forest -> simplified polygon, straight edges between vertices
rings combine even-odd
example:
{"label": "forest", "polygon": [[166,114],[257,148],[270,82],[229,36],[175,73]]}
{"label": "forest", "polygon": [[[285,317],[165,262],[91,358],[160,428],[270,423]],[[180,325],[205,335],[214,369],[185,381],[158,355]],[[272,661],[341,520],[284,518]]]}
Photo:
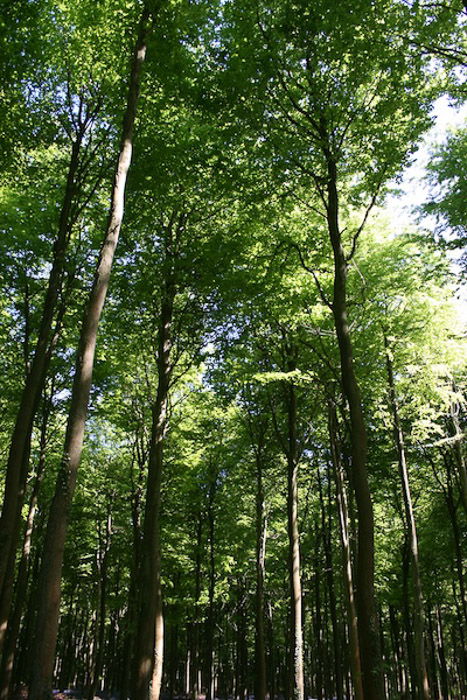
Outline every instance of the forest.
{"label": "forest", "polygon": [[[458,700],[467,699],[467,449],[465,245],[467,241],[467,2],[450,0],[3,0],[0,21],[0,417],[0,699],[215,700]],[[407,186],[406,174],[425,148],[427,163]],[[456,119],[445,127],[440,105]]]}

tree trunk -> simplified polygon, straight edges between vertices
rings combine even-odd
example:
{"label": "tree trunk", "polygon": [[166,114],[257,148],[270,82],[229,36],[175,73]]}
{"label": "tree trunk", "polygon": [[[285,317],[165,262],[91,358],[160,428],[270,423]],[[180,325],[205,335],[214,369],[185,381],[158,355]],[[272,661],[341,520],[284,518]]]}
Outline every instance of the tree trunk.
{"label": "tree trunk", "polygon": [[403,592],[402,609],[405,632],[406,648],[406,657],[410,680],[410,683],[407,687],[405,698],[413,697],[416,693],[417,683],[417,675],[415,659],[415,654],[412,624],[412,617],[410,613],[410,544],[407,532],[404,532],[404,541],[402,553],[402,584]]}
{"label": "tree trunk", "polygon": [[163,460],[163,449],[167,426],[167,416],[172,344],[171,332],[175,291],[173,279],[167,279],[163,290],[159,329],[157,366],[158,374],[158,385],[156,398],[152,412],[152,425],[147,484],[146,503],[143,529],[142,560],[140,576],[140,591],[139,616],[136,641],[135,672],[132,700],[147,700],[149,685],[151,680],[150,700],[159,700],[162,677],[164,627],[161,584],[161,552],[160,529],[161,491]]}
{"label": "tree trunk", "polygon": [[[297,416],[296,391],[293,383],[289,383],[287,389],[288,430],[287,459],[288,472],[287,487],[288,529],[289,549],[289,572],[291,603],[291,671],[293,683],[293,700],[304,700],[303,638],[302,623],[302,598],[300,564],[300,540],[298,524],[298,466],[297,443]],[[290,358],[288,371],[293,371],[296,367],[294,359]]]}
{"label": "tree trunk", "polygon": [[206,700],[213,700],[214,696],[213,691],[214,669],[213,671],[214,655],[214,608],[215,578],[216,574],[215,567],[215,529],[214,502],[216,490],[216,481],[217,475],[210,464],[210,474],[207,515],[208,523],[209,549],[209,570],[208,593],[208,611],[206,623],[206,677],[207,681],[206,686]]}
{"label": "tree trunk", "polygon": [[[94,667],[91,682],[88,693],[88,700],[93,700],[101,678],[103,668],[104,660],[105,623],[107,598],[109,554],[112,531],[112,524],[111,505],[109,500],[107,507],[107,513],[105,534],[104,541],[99,543],[99,547],[97,572],[99,577],[99,592],[97,618],[96,650]],[[102,539],[99,527],[99,539]]]}
{"label": "tree trunk", "polygon": [[433,626],[431,606],[428,604],[427,622],[428,620],[428,630],[430,645],[431,678],[431,688],[432,686],[435,700],[441,700],[441,692],[440,681],[438,671],[436,649],[436,645]]}
{"label": "tree trunk", "polygon": [[18,524],[24,497],[25,479],[22,475],[25,456],[29,449],[33,422],[36,414],[50,359],[49,349],[51,340],[52,327],[58,300],[61,290],[65,264],[66,251],[73,222],[72,209],[77,187],[76,181],[81,147],[86,125],[82,125],[72,146],[64,197],[59,218],[58,233],[53,249],[53,261],[44,302],[41,320],[34,354],[22,393],[13,431],[7,463],[2,511],[0,521],[0,595],[4,585],[7,565],[11,551],[16,552],[17,536],[19,531]]}
{"label": "tree trunk", "polygon": [[322,568],[320,558],[320,548],[322,533],[317,520],[316,519],[315,530],[314,557],[313,556],[314,568],[314,574],[313,578],[314,584],[314,634],[315,648],[316,650],[314,662],[316,682],[315,689],[317,700],[323,700],[323,662],[324,658],[323,647],[323,633],[322,610],[320,589],[321,585],[321,574]]}
{"label": "tree trunk", "polygon": [[[245,598],[246,594],[244,582],[240,576],[237,581],[236,630],[236,652],[235,675],[235,686],[236,690],[235,695],[236,700],[246,700],[247,694],[247,684],[246,675],[248,658],[247,649],[247,630],[245,604]],[[215,697],[211,694],[211,700]]]}
{"label": "tree trunk", "polygon": [[404,697],[407,685],[406,674],[406,667],[404,661],[404,656],[400,636],[399,626],[395,610],[393,606],[389,603],[389,613],[391,637],[391,641],[393,649],[394,671],[395,680],[393,684],[394,690],[393,695],[396,696]]}
{"label": "tree trunk", "polygon": [[200,694],[202,685],[201,672],[202,663],[201,659],[200,642],[200,622],[198,618],[198,611],[201,592],[201,566],[202,550],[203,519],[200,507],[197,519],[196,531],[195,560],[194,594],[195,610],[194,614],[192,636],[193,679],[193,687],[192,694],[193,700]]}
{"label": "tree trunk", "polygon": [[467,686],[467,648],[462,614],[458,599],[456,588],[455,575],[453,570],[452,573],[452,583],[453,597],[455,602],[457,627],[460,639],[458,659],[459,659],[460,669],[461,693],[464,692],[464,695],[467,695],[463,686]]}
{"label": "tree trunk", "polygon": [[[36,548],[33,561],[31,563],[31,571],[30,578],[31,584],[28,593],[26,607],[19,637],[19,643],[15,655],[16,657],[14,671],[13,682],[17,684],[20,681],[26,681],[29,685],[30,675],[30,664],[31,650],[34,626],[34,618],[37,607],[37,598],[38,590],[37,583],[40,566],[40,553],[39,548]],[[38,541],[42,540],[42,532],[44,528],[44,523],[39,510],[36,514],[36,537]]]}
{"label": "tree trunk", "polygon": [[450,700],[448,673],[444,644],[444,640],[441,617],[441,612],[438,605],[436,609],[437,619],[437,630],[438,644],[437,648],[440,671],[442,692],[443,700]]}
{"label": "tree trunk", "polygon": [[318,467],[318,478],[321,513],[321,523],[323,535],[323,542],[326,564],[326,571],[327,585],[329,597],[329,609],[331,621],[333,650],[334,658],[334,670],[335,690],[336,700],[343,700],[342,660],[338,630],[337,610],[337,602],[334,587],[334,571],[331,542],[331,530],[332,526],[331,509],[331,476],[329,466],[327,475],[328,489],[327,509],[328,517],[326,520],[326,510],[321,482],[319,475],[319,465]]}
{"label": "tree trunk", "polygon": [[464,574],[465,569],[462,542],[462,535],[457,516],[457,505],[453,487],[451,461],[448,455],[444,453],[443,455],[447,476],[447,487],[444,493],[446,503],[453,530],[454,543],[455,547],[455,556],[459,585],[459,593],[463,617],[463,624],[467,628],[467,598]]}
{"label": "tree trunk", "polygon": [[8,700],[11,683],[22,615],[27,593],[28,580],[32,533],[33,533],[39,491],[44,471],[46,455],[47,435],[47,426],[51,408],[50,402],[44,410],[41,428],[39,459],[33,488],[29,501],[28,514],[26,520],[24,535],[22,554],[18,569],[18,573],[16,582],[14,610],[8,625],[8,630],[2,663],[2,677],[0,695],[0,700]]}
{"label": "tree trunk", "polygon": [[[178,664],[178,639],[179,633],[178,624],[175,620],[170,627],[170,633],[169,638],[170,642],[169,647],[169,662],[168,683],[168,694],[169,700],[173,700],[176,688],[176,679]],[[180,584],[180,577],[178,574],[174,581],[174,588],[177,589]]]}
{"label": "tree trunk", "polygon": [[331,453],[334,470],[336,489],[336,495],[339,518],[339,528],[343,560],[343,577],[349,632],[350,661],[352,680],[356,700],[364,700],[363,691],[358,630],[358,622],[354,594],[349,528],[347,501],[336,428],[337,420],[336,412],[333,404],[329,401],[329,410],[328,425],[329,429]]}
{"label": "tree trunk", "polygon": [[342,387],[349,408],[352,455],[352,480],[356,498],[358,526],[358,545],[356,583],[356,597],[363,686],[365,700],[381,700],[385,697],[382,670],[378,621],[374,587],[374,517],[367,470],[367,438],[359,387],[354,368],[351,338],[348,321],[346,292],[347,264],[342,244],[339,223],[337,176],[336,165],[327,147],[324,147],[328,173],[327,196],[327,219],[329,235],[332,246],[334,259],[334,286],[332,308],[340,356]]}
{"label": "tree trunk", "polygon": [[[132,488],[131,499],[131,513],[133,548],[131,564],[131,574],[127,610],[125,618],[125,631],[123,649],[123,661],[119,675],[121,680],[118,686],[123,698],[129,697],[132,684],[132,667],[138,610],[138,593],[137,588],[140,575],[141,558],[141,488],[146,460],[146,451],[140,448],[140,427],[138,426],[135,436],[133,457],[130,472]],[[138,467],[136,484],[134,479],[133,472],[135,461]]]}
{"label": "tree trunk", "polygon": [[276,659],[276,647],[274,637],[274,627],[272,606],[269,600],[266,607],[267,617],[267,626],[268,638],[269,656],[268,654],[269,697],[274,699],[276,695],[276,681],[278,673]]}
{"label": "tree trunk", "polygon": [[418,539],[412,501],[406,460],[404,439],[400,422],[398,401],[394,378],[391,348],[386,333],[383,333],[386,356],[386,364],[388,379],[391,408],[393,420],[393,429],[395,445],[397,449],[399,472],[403,497],[406,525],[411,557],[414,610],[414,625],[415,647],[414,651],[417,680],[417,694],[420,700],[429,700],[430,694],[425,655],[424,628],[425,629],[422,587],[420,573],[418,546]]}
{"label": "tree trunk", "polygon": [[265,645],[265,614],[264,591],[265,569],[265,554],[267,531],[267,524],[265,508],[265,498],[263,480],[262,452],[258,444],[256,456],[256,606],[255,666],[255,700],[266,700],[266,668]]}
{"label": "tree trunk", "polygon": [[59,615],[61,572],[70,507],[76,483],[77,473],[82,451],[85,423],[91,386],[98,326],[108,288],[111,269],[123,217],[125,185],[131,161],[133,136],[142,67],[145,56],[149,13],[145,10],[141,17],[132,66],[128,97],[124,119],[121,146],[112,190],[110,214],[97,268],[84,317],[81,331],[62,461],[49,516],[40,575],[41,591],[36,626],[35,648],[31,659],[33,671],[30,700],[41,700],[49,695],[52,679]]}
{"label": "tree trunk", "polygon": [[16,559],[16,543],[18,539],[21,528],[21,515],[24,493],[26,486],[30,455],[32,424],[29,427],[29,434],[26,441],[26,446],[23,456],[23,463],[20,476],[21,486],[21,493],[18,497],[14,519],[14,530],[12,534],[15,545],[10,548],[6,565],[2,589],[0,593],[0,659],[3,653],[5,642],[7,638],[8,623],[14,588],[15,569]]}

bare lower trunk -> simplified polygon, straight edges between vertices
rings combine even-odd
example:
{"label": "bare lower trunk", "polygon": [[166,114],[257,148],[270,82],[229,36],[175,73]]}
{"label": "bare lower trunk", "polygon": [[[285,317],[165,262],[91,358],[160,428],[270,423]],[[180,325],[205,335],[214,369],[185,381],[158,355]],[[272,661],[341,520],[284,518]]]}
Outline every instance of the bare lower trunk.
{"label": "bare lower trunk", "polygon": [[[248,664],[247,633],[247,626],[245,604],[246,593],[245,588],[245,582],[240,575],[237,581],[237,610],[236,617],[237,619],[235,639],[236,643],[235,664],[235,692],[234,694],[235,700],[246,700],[248,693],[246,675]],[[216,696],[211,692],[211,700]]]}
{"label": "bare lower trunk", "polygon": [[[298,467],[296,422],[297,418],[296,409],[296,396],[294,384],[288,384],[288,442],[287,461],[288,465],[287,496],[289,553],[289,573],[291,604],[291,662],[292,690],[294,700],[304,700],[303,638],[302,623],[302,597],[300,563],[300,541],[298,525]],[[296,367],[291,364],[288,369],[292,371]]]}
{"label": "bare lower trunk", "polygon": [[27,591],[31,545],[31,541],[36,513],[38,495],[45,467],[46,435],[48,418],[50,413],[50,405],[45,409],[41,428],[39,461],[32,491],[30,498],[24,534],[22,554],[18,569],[15,592],[15,602],[12,615],[9,621],[7,638],[2,661],[2,677],[0,693],[1,700],[8,700],[15,659],[19,632]]}
{"label": "bare lower trunk", "polygon": [[[331,534],[331,529],[332,523],[330,510],[331,496],[330,491],[331,485],[330,470],[328,466],[327,480],[328,486],[328,497],[327,510],[325,505],[322,485],[318,466],[318,480],[321,511],[321,518],[322,538],[326,564],[326,570],[327,586],[329,598],[329,612],[331,620],[332,634],[332,640],[334,659],[334,670],[335,690],[336,700],[343,700],[343,687],[341,653],[340,642],[338,632],[338,626],[337,613],[338,615],[337,603],[334,585],[334,570],[332,553]],[[328,517],[326,520],[326,509],[328,512]]]}
{"label": "bare lower trunk", "polygon": [[201,508],[197,517],[195,555],[194,597],[195,605],[195,611],[192,630],[192,644],[193,651],[192,655],[193,661],[193,681],[190,695],[194,698],[201,693],[202,684],[201,677],[201,664],[200,623],[198,616],[199,603],[201,592],[201,580],[202,550],[203,520]]}
{"label": "bare lower trunk", "polygon": [[[104,541],[99,543],[98,562],[97,571],[99,579],[98,583],[99,587],[99,600],[96,625],[96,651],[94,667],[92,674],[92,681],[88,693],[88,700],[93,700],[100,683],[104,662],[104,647],[107,597],[109,553],[112,533],[112,524],[111,507],[110,502],[107,505],[107,513],[105,535]],[[102,540],[99,528],[99,540]]]}
{"label": "bare lower trunk", "polygon": [[128,596],[128,605],[125,622],[125,639],[123,653],[123,662],[119,670],[119,676],[121,680],[118,685],[122,698],[130,697],[133,653],[136,634],[135,635],[138,612],[138,584],[142,559],[141,554],[141,489],[146,459],[145,449],[141,449],[140,427],[137,428],[134,444],[134,456],[138,467],[136,483],[133,474],[134,463],[130,470],[132,488],[131,501],[132,537],[133,547],[130,584]]}
{"label": "bare lower trunk", "polygon": [[440,671],[441,678],[442,696],[443,700],[451,700],[451,697],[449,685],[449,678],[444,643],[444,637],[441,616],[441,612],[438,605],[436,609],[437,617],[437,638],[438,644],[437,648]]}
{"label": "bare lower trunk", "polygon": [[314,529],[314,543],[313,564],[314,573],[313,577],[314,595],[314,605],[313,626],[315,655],[314,662],[314,667],[316,676],[315,689],[317,700],[323,700],[323,662],[324,658],[323,645],[323,641],[324,627],[322,619],[321,586],[321,573],[322,569],[320,557],[322,534],[317,517]]}
{"label": "bare lower trunk", "polygon": [[153,408],[153,422],[148,477],[142,548],[142,561],[140,575],[140,598],[135,653],[135,671],[132,700],[147,700],[149,691],[149,686],[151,681],[151,700],[158,700],[162,675],[163,651],[163,622],[160,559],[160,528],[161,484],[163,460],[163,440],[166,426],[167,394],[159,384],[158,396]]}
{"label": "bare lower trunk", "polygon": [[274,624],[272,606],[269,599],[266,606],[267,636],[269,649],[268,662],[269,698],[275,698],[278,672],[278,665],[276,659],[276,650],[274,634]]}
{"label": "bare lower trunk", "polygon": [[384,332],[384,340],[386,355],[386,363],[390,396],[390,401],[393,419],[393,426],[394,438],[398,456],[398,461],[405,514],[407,534],[410,548],[412,571],[414,610],[415,658],[417,681],[417,695],[422,700],[429,700],[430,692],[426,667],[424,633],[424,617],[423,598],[420,574],[417,531],[413,509],[405,451],[404,439],[400,422],[398,402],[394,379],[391,350],[387,336]]}
{"label": "bare lower trunk", "polygon": [[446,487],[444,494],[447,507],[452,526],[454,539],[456,570],[457,569],[459,588],[459,594],[463,619],[463,624],[467,629],[467,599],[465,579],[465,561],[462,543],[462,534],[457,512],[458,505],[454,489],[453,478],[453,470],[450,457],[446,452],[443,456],[446,469],[447,480]]}
{"label": "bare lower trunk", "polygon": [[[5,569],[2,589],[0,595],[0,659],[3,652],[7,636],[9,617],[14,588],[15,569],[16,557],[16,547],[11,547]],[[14,529],[12,533],[15,544],[19,537],[21,528],[21,514],[24,491],[27,479],[27,474],[29,467],[29,462],[31,442],[31,434],[32,426],[30,426],[29,433],[26,440],[26,449],[23,455],[23,463],[20,476],[21,488],[22,492],[18,499],[14,516]]]}
{"label": "bare lower trunk", "polygon": [[154,633],[155,637],[154,642],[154,663],[151,684],[150,700],[158,700],[160,696],[161,685],[162,681],[163,663],[164,633],[164,623],[162,605],[162,595],[159,594],[156,601],[155,620],[154,627],[155,625]]}
{"label": "bare lower trunk", "polygon": [[356,700],[364,700],[363,692],[358,631],[358,622],[354,594],[352,565],[349,532],[349,523],[346,493],[338,443],[336,426],[337,420],[334,406],[329,405],[329,427],[331,450],[336,486],[336,492],[339,520],[339,527],[343,559],[343,577],[349,634],[350,658],[352,681]]}
{"label": "bare lower trunk", "polygon": [[216,572],[215,569],[215,526],[214,503],[216,491],[216,482],[217,476],[215,468],[210,464],[210,471],[207,514],[209,539],[209,570],[208,593],[208,610],[206,624],[206,652],[206,672],[207,684],[206,700],[214,700],[214,634],[215,630],[214,605],[215,583]]}
{"label": "bare lower trunk", "polygon": [[255,700],[266,700],[266,667],[265,644],[265,633],[264,626],[265,618],[264,595],[265,564],[266,530],[267,525],[266,520],[262,465],[262,456],[259,447],[256,458],[256,584],[256,613],[255,620],[256,624],[255,647]]}
{"label": "bare lower trunk", "polygon": [[145,10],[141,19],[133,61],[119,157],[112,190],[110,216],[84,318],[80,338],[62,461],[49,516],[41,566],[40,583],[40,597],[37,616],[35,641],[31,664],[33,670],[30,695],[31,700],[41,700],[48,695],[51,687],[59,616],[61,573],[63,562],[63,555],[71,503],[76,484],[77,472],[81,456],[86,416],[88,407],[98,327],[108,288],[111,269],[123,217],[125,187],[132,154],[133,133],[139,89],[141,69],[145,57],[148,14]]}
{"label": "bare lower trunk", "polygon": [[139,615],[136,642],[135,669],[132,700],[146,700],[150,684],[150,700],[159,700],[162,676],[164,625],[162,603],[161,578],[161,552],[160,529],[161,491],[163,460],[163,448],[167,425],[167,415],[169,383],[171,369],[170,356],[172,346],[171,329],[175,291],[173,280],[168,280],[164,289],[159,326],[158,355],[157,361],[158,373],[158,386],[156,399],[153,408],[153,417],[148,472],[146,501],[143,533]]}

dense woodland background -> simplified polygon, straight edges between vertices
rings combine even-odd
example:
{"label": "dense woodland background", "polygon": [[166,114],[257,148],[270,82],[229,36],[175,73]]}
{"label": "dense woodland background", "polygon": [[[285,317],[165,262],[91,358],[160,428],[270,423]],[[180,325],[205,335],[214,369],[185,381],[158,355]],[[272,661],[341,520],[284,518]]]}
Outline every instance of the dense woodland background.
{"label": "dense woodland background", "polygon": [[467,218],[467,131],[461,126],[432,149],[427,200],[416,224],[396,220],[387,202],[396,202],[397,182],[433,121],[433,104],[442,95],[456,108],[465,101],[467,11],[460,0],[269,0],[18,0],[3,3],[0,24],[0,203],[0,368],[0,483],[4,494],[0,530],[0,601],[1,697],[48,698],[52,689],[74,688],[78,697],[163,698],[305,699],[467,698],[466,465],[466,341],[458,293]]}

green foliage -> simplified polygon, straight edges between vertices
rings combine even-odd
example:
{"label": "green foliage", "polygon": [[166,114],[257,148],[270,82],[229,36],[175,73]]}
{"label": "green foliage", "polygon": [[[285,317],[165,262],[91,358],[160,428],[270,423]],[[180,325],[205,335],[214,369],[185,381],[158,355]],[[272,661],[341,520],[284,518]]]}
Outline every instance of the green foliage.
{"label": "green foliage", "polygon": [[[467,147],[467,130],[464,126],[451,133],[444,144],[439,145],[434,151],[428,169],[429,181],[431,185],[431,197],[424,207],[426,213],[435,216],[438,224],[436,232],[441,238],[447,249],[458,249],[462,251],[467,242],[466,219],[467,182],[466,177]],[[465,253],[462,262],[464,267],[466,263]]]}
{"label": "green foliage", "polygon": [[[90,678],[101,605],[104,552],[108,552],[104,625],[106,684],[119,691],[131,648],[139,568],[153,408],[159,385],[158,358],[162,305],[173,294],[168,423],[163,440],[162,513],[162,577],[167,634],[167,676],[180,678],[188,646],[206,677],[208,640],[213,643],[220,682],[230,694],[230,669],[240,666],[240,643],[247,646],[244,687],[252,687],[256,577],[258,471],[262,473],[267,526],[265,563],[269,661],[279,690],[284,690],[290,648],[287,510],[288,391],[295,390],[299,502],[307,664],[313,696],[323,666],[330,672],[335,632],[340,647],[347,644],[341,546],[328,422],[328,403],[337,406],[339,447],[349,499],[351,549],[355,556],[355,522],[349,451],[349,416],[342,394],[332,308],[334,266],[325,217],[328,157],[336,164],[343,246],[348,253],[366,224],[348,266],[348,308],[355,364],[369,436],[369,476],[376,521],[376,577],[389,679],[395,653],[389,606],[402,626],[401,610],[413,603],[403,562],[406,531],[389,403],[386,352],[392,360],[420,543],[421,568],[428,611],[441,605],[454,694],[458,676],[458,553],[454,524],[464,529],[458,464],[465,453],[465,342],[454,301],[454,278],[436,237],[415,229],[394,235],[383,209],[367,214],[393,176],[401,172],[428,124],[431,102],[446,86],[458,96],[461,90],[454,66],[461,22],[454,3],[369,2],[236,1],[211,2],[163,2],[150,33],[122,232],[99,336],[91,406],[65,558],[59,655],[64,678]],[[140,2],[111,0],[12,3],[0,26],[2,92],[0,128],[6,144],[0,188],[0,363],[5,389],[0,398],[0,453],[4,463],[17,404],[38,328],[79,110],[96,111],[86,135],[61,304],[64,311],[46,385],[52,408],[47,427],[46,464],[32,546],[33,560],[38,563],[64,435],[77,337],[108,206],[107,193],[128,81],[129,51],[142,6]],[[436,151],[429,173],[437,189],[426,210],[451,228],[446,247],[456,247],[465,237],[465,129],[458,130]],[[32,432],[30,495],[40,457],[40,414]],[[337,633],[331,619],[331,586],[336,597]],[[459,433],[453,436],[453,406],[459,412]],[[30,610],[34,610],[34,576],[29,579]],[[400,638],[408,645],[411,623]]]}

